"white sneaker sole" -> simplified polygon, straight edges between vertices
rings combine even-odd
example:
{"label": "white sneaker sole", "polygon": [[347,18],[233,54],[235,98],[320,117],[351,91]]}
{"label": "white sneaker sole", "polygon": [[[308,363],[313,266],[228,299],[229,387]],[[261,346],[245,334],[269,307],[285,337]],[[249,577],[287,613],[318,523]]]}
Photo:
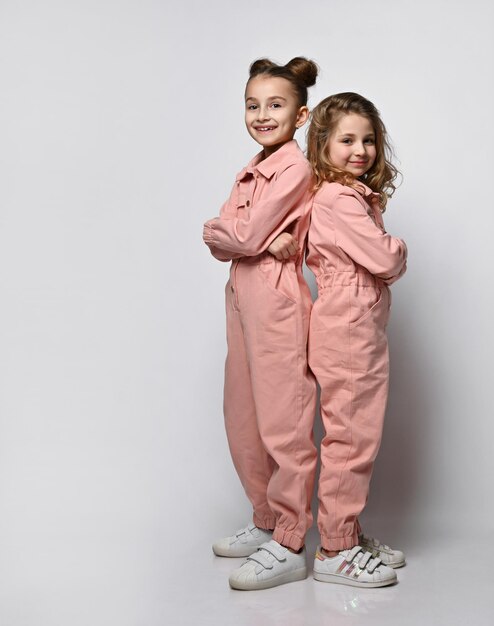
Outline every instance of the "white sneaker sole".
{"label": "white sneaker sole", "polygon": [[246,546],[242,549],[238,549],[232,550],[227,548],[225,549],[213,546],[212,549],[215,555],[220,557],[235,558],[245,558],[256,552],[259,546]]}
{"label": "white sneaker sole", "polygon": [[289,572],[281,573],[279,575],[272,578],[259,581],[246,581],[248,582],[241,581],[229,580],[230,587],[233,589],[246,591],[267,589],[284,584],[298,581],[306,579],[308,575],[307,567],[303,567]]}
{"label": "white sneaker sole", "polygon": [[402,559],[404,560],[394,563],[387,563],[384,561],[383,560],[383,564],[393,569],[397,569],[402,567],[406,565],[406,559]]}
{"label": "white sneaker sole", "polygon": [[339,584],[343,584],[356,587],[365,588],[375,588],[387,586],[397,583],[397,578],[379,581],[361,581],[337,574],[332,574],[313,571],[313,575],[314,579],[320,582]]}

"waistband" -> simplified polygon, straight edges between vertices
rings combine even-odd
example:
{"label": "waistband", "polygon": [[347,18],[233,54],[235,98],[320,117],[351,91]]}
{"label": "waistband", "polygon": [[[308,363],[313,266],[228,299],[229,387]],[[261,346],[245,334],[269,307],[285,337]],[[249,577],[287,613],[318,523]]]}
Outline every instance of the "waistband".
{"label": "waistband", "polygon": [[317,285],[319,290],[330,288],[334,286],[351,286],[374,287],[378,287],[383,284],[380,279],[365,271],[359,272],[360,271],[349,270],[351,271],[332,272],[318,275],[316,278]]}

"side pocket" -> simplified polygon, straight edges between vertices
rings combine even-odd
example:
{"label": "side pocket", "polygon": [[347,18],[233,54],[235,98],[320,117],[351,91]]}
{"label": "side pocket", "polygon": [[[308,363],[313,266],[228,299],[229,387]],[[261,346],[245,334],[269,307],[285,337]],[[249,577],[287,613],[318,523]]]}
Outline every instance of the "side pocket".
{"label": "side pocket", "polygon": [[262,280],[267,289],[275,294],[278,298],[282,298],[286,302],[293,304],[297,303],[295,299],[282,289],[283,278],[282,274],[284,269],[282,262],[276,262],[273,257],[272,262],[268,263],[266,262],[260,263],[257,267]]}
{"label": "side pocket", "polygon": [[362,323],[371,316],[372,316],[375,311],[380,308],[383,299],[382,290],[378,289],[377,293],[378,293],[377,299],[372,306],[355,321],[349,323],[349,327],[352,328],[358,327]]}

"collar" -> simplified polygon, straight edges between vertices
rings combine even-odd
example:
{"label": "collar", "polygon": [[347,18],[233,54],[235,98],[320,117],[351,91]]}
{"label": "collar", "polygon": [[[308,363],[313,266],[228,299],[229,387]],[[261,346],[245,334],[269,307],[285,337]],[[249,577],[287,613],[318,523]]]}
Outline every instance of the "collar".
{"label": "collar", "polygon": [[373,199],[376,198],[380,201],[380,194],[377,192],[375,192],[361,181],[357,179],[354,189],[361,195],[365,198]]}
{"label": "collar", "polygon": [[241,172],[237,176],[237,181],[241,180],[250,174],[259,173],[267,179],[269,179],[287,163],[293,163],[294,160],[305,159],[301,150],[296,140],[292,139],[283,145],[267,158],[263,158],[263,151],[257,154]]}

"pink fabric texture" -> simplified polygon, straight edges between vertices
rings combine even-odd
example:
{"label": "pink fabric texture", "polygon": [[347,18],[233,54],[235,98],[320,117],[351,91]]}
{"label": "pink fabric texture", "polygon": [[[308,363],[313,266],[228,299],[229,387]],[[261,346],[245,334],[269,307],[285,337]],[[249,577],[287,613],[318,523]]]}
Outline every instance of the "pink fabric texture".
{"label": "pink fabric texture", "polygon": [[310,505],[317,456],[312,434],[316,397],[315,381],[307,366],[307,342],[311,302],[310,292],[302,275],[303,252],[295,261],[279,262],[265,250],[281,232],[288,231],[303,245],[307,234],[311,204],[308,188],[311,180],[310,166],[293,139],[263,161],[258,154],[238,175],[229,199],[222,207],[219,217],[205,223],[203,238],[215,257],[223,261],[233,260],[226,289],[226,306],[228,351],[225,368],[224,411],[227,435],[234,465],[254,511],[253,519],[258,528],[274,529],[273,539],[296,550],[303,546],[306,532],[312,523]]}
{"label": "pink fabric texture", "polygon": [[380,446],[388,392],[389,364],[386,331],[391,301],[388,285],[397,280],[406,270],[407,247],[402,240],[392,237],[385,232],[377,194],[362,184],[360,192],[337,183],[324,183],[314,198],[309,238],[307,263],[316,276],[319,294],[312,311],[309,336],[309,363],[321,388],[321,413],[325,433],[321,447],[321,469],[318,492],[319,502],[318,524],[323,548],[333,551],[347,549],[357,545],[359,530],[358,517],[366,504],[374,462]]}

